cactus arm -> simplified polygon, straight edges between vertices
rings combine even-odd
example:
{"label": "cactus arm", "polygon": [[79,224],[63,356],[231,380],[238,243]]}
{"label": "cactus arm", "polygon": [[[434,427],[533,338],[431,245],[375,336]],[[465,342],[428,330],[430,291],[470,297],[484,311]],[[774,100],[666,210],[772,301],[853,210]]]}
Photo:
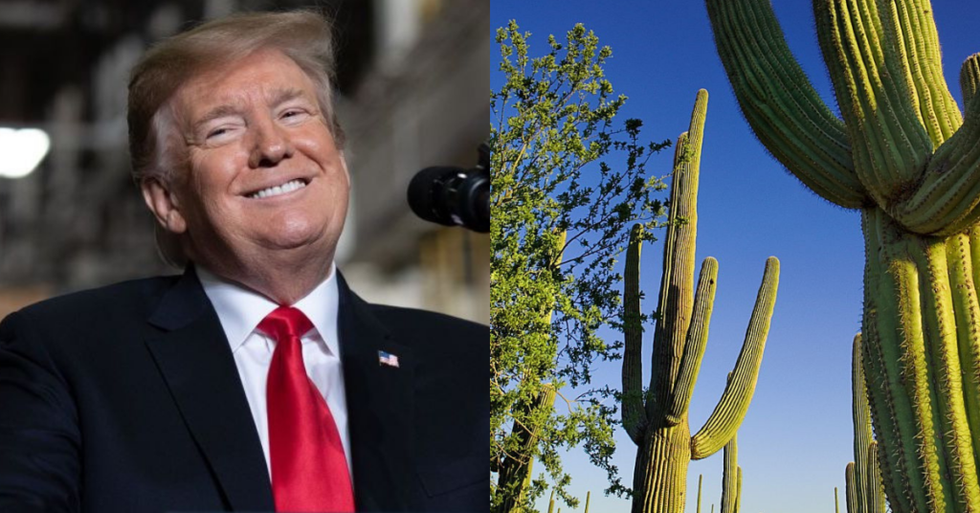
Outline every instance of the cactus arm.
{"label": "cactus arm", "polygon": [[639,280],[641,251],[642,247],[642,226],[636,223],[631,230],[624,272],[624,329],[625,343],[623,356],[622,377],[623,389],[622,402],[622,419],[624,428],[635,444],[640,445],[647,423],[647,418],[644,412],[642,384],[642,339],[643,329],[641,324]]}
{"label": "cactus arm", "polygon": [[714,258],[709,257],[704,260],[698,279],[698,287],[695,294],[692,318],[684,349],[679,374],[665,412],[668,425],[677,425],[687,413],[706,346],[716,287],[718,264]]}
{"label": "cactus arm", "polygon": [[737,440],[737,435],[732,437],[730,441],[724,446],[724,463],[723,470],[722,491],[720,507],[720,513],[735,513],[738,494],[738,487]]}
{"label": "cactus arm", "polygon": [[906,82],[901,76],[888,80],[893,73],[884,54],[889,46],[882,31],[873,0],[819,0],[814,2],[818,38],[848,131],[857,175],[877,204],[887,209],[917,180],[925,166],[933,146],[910,101]]}
{"label": "cactus arm", "polygon": [[965,231],[980,220],[980,147],[977,143],[980,138],[980,101],[972,101],[967,105],[965,120],[957,132],[939,147],[929,162],[922,183],[905,205],[901,205],[901,220],[909,229],[918,233],[946,236]]}
{"label": "cactus arm", "polygon": [[964,62],[961,68],[960,79],[961,90],[963,98],[963,103],[964,107],[968,106],[971,102],[980,88],[980,52],[967,58]]}
{"label": "cactus arm", "polygon": [[943,71],[937,30],[931,15],[932,8],[929,0],[901,0],[892,2],[883,2],[883,19],[887,35],[898,55],[901,67],[900,72],[905,76],[919,112],[919,119],[926,128],[933,143],[937,147],[954,133],[962,121],[959,109],[948,88]]}
{"label": "cactus arm", "polygon": [[772,315],[778,286],[779,270],[779,260],[770,256],[767,260],[763,277],[743,344],[731,378],[714,410],[704,425],[691,439],[692,459],[699,459],[709,456],[722,448],[734,435],[745,416],[754,391]]}
{"label": "cactus arm", "polygon": [[678,137],[672,174],[671,193],[658,311],[659,318],[655,329],[651,379],[650,388],[655,395],[657,401],[647,401],[646,408],[648,418],[659,417],[667,404],[671,402],[672,389],[679,371],[681,357],[692,313],[694,289],[694,272],[697,229],[697,197],[699,185],[699,171],[704,124],[706,115],[708,93],[703,89],[698,91],[690,123],[690,129]]}
{"label": "cactus arm", "polygon": [[845,476],[846,500],[846,508],[848,513],[864,513],[861,508],[858,498],[858,491],[859,487],[856,481],[855,462],[851,462],[846,465]]}
{"label": "cactus arm", "polygon": [[930,0],[899,0],[891,2],[878,2],[885,42],[885,54],[888,59],[889,79],[894,83],[894,77],[905,77],[905,86],[901,91],[907,94],[913,111],[925,129],[935,148],[955,133],[962,122],[962,115],[948,88],[943,71],[937,30],[931,15]]}
{"label": "cactus arm", "polygon": [[669,388],[672,383],[670,368],[676,352],[673,348],[672,340],[678,324],[685,324],[689,314],[683,310],[684,300],[690,290],[693,295],[693,284],[688,284],[683,271],[688,262],[691,266],[690,280],[693,281],[693,251],[683,251],[684,245],[677,240],[686,238],[684,231],[691,228],[684,223],[684,218],[677,212],[682,208],[683,183],[677,172],[687,150],[688,132],[679,134],[675,146],[674,169],[670,192],[667,226],[665,227],[663,268],[658,299],[657,318],[654,334],[650,383],[645,408],[648,419],[654,418],[658,404],[665,404]]}
{"label": "cactus arm", "polygon": [[[980,149],[976,143],[980,136],[980,106],[972,102],[980,80],[980,53],[966,59],[961,69],[960,79],[966,111],[966,117],[961,127],[958,116],[955,124],[960,128],[945,140],[929,161],[922,182],[909,198],[888,210],[910,230],[917,233],[947,236],[964,231],[980,220]],[[945,81],[941,84],[945,91]],[[950,96],[947,91],[943,96]]]}
{"label": "cactus arm", "polygon": [[774,157],[807,186],[823,198],[846,208],[858,208],[867,203],[867,194],[855,174],[848,137],[843,124],[823,102],[790,51],[769,2],[764,0],[707,0],[708,11],[720,57],[732,84],[742,112],[758,138]]}

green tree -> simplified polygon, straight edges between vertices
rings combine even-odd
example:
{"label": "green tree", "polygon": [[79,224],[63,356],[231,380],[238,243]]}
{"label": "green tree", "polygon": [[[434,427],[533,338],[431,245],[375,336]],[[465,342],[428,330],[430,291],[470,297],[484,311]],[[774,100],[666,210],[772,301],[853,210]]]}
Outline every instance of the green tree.
{"label": "green tree", "polygon": [[[630,225],[639,221],[649,235],[661,222],[663,206],[655,193],[664,186],[659,178],[646,178],[645,165],[650,156],[670,144],[641,142],[639,120],[613,121],[627,97],[615,94],[602,69],[612,50],[600,45],[596,36],[579,24],[569,31],[564,44],[549,36],[549,52],[540,58],[529,58],[527,37],[514,21],[497,31],[496,41],[500,45],[502,86],[491,94],[491,257],[490,464],[497,481],[490,495],[492,511],[526,510],[543,489],[544,480],[528,480],[532,459],[540,459],[561,498],[571,506],[578,502],[566,492],[571,478],[563,471],[558,451],[582,444],[595,465],[608,471],[612,492],[624,492],[611,461],[616,408],[601,402],[615,391],[590,384],[593,363],[618,358],[622,343],[605,343],[595,332],[604,322],[622,328],[618,321],[620,276],[613,270],[616,258],[627,246]],[[557,393],[555,407],[539,405],[543,386]]]}

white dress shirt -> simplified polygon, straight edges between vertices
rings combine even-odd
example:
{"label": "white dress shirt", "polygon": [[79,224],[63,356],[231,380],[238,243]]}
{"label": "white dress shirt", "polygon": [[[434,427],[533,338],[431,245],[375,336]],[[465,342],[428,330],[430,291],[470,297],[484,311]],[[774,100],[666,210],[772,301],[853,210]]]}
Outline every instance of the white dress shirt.
{"label": "white dress shirt", "polygon": [[[276,341],[256,329],[259,323],[279,305],[262,295],[235,283],[225,280],[198,266],[197,273],[205,292],[215,309],[230,346],[261,443],[268,469],[270,465],[266,390],[267,376]],[[335,267],[331,267],[329,277],[306,296],[293,305],[308,317],[314,328],[301,337],[303,357],[307,373],[325,399],[337,426],[350,472],[351,462],[345,390],[338,341],[338,292]]]}

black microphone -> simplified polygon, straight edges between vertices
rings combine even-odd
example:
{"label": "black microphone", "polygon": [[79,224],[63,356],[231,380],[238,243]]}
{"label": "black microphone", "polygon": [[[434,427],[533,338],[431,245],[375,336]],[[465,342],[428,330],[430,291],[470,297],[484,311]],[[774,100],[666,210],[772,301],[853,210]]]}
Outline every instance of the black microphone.
{"label": "black microphone", "polygon": [[477,166],[469,170],[453,167],[429,167],[417,173],[410,183],[408,190],[408,203],[413,212],[424,220],[448,226],[462,226],[474,231],[484,233],[489,232],[490,219],[489,196],[489,147],[484,143],[479,149],[480,161]]}

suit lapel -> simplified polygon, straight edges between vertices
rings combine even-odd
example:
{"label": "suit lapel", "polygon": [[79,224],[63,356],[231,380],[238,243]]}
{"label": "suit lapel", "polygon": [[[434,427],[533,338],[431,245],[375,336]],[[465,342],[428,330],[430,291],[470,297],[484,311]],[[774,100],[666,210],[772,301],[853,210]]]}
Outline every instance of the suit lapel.
{"label": "suit lapel", "polygon": [[[218,318],[191,267],[166,295],[148,321],[159,330],[147,338],[147,344],[191,433],[211,467],[231,510],[273,510],[274,506],[265,460],[231,352]],[[339,332],[347,401],[356,507],[358,511],[395,511],[411,509],[413,501],[408,483],[413,475],[414,358],[408,348],[398,345],[364,302],[351,292],[343,278],[339,276]],[[379,351],[397,356],[398,366],[383,364],[379,361]]]}
{"label": "suit lapel", "polygon": [[210,466],[229,506],[235,510],[272,510],[274,506],[265,460],[251,414],[229,346],[219,321],[193,270],[189,268],[175,286],[164,297],[148,321],[158,329],[146,342],[192,435]]}
{"label": "suit lapel", "polygon": [[[339,331],[347,402],[356,506],[358,511],[402,511],[411,509],[412,497],[407,484],[413,475],[414,360],[408,349],[393,342],[391,335],[371,313],[366,303],[351,292],[343,278],[339,276]],[[397,366],[381,363],[378,352],[384,352],[397,357]]]}

